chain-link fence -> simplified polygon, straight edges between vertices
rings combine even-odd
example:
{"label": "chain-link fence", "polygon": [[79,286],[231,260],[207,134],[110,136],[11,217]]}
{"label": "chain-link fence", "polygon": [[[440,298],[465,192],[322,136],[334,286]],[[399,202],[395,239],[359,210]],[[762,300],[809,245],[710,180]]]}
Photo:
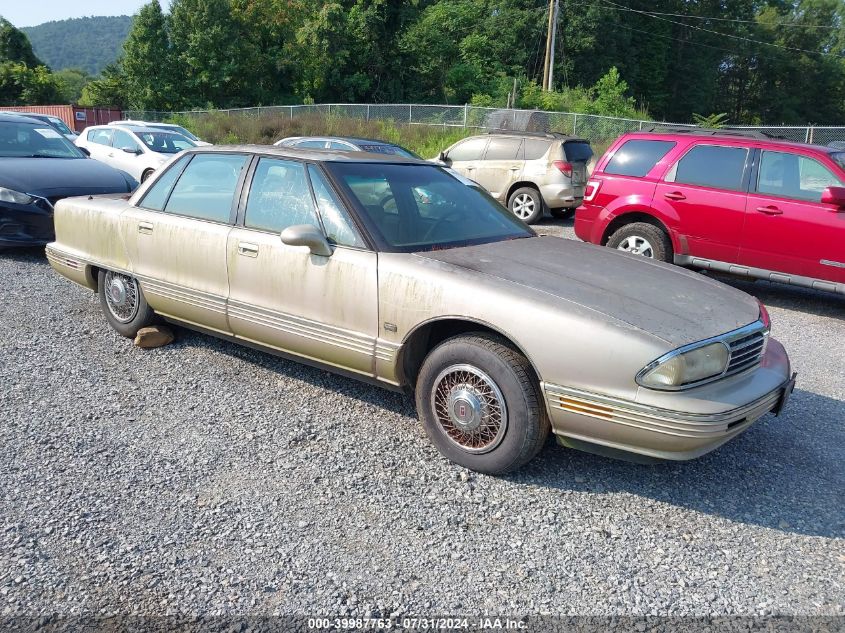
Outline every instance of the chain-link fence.
{"label": "chain-link fence", "polygon": [[[176,112],[146,111],[125,111],[126,118],[149,121],[162,121],[177,115],[189,117],[205,115],[214,112],[229,116],[257,117],[270,114],[293,119],[300,116],[315,115],[391,121],[398,123],[464,128],[475,130],[501,129],[537,132],[557,132],[585,138],[593,142],[607,142],[627,132],[656,128],[695,127],[691,124],[673,123],[572,113],[530,110],[486,108],[471,106],[412,104],[308,104],[304,105],[268,106],[209,111],[203,110]],[[825,145],[835,142],[845,143],[845,126],[726,126],[727,129],[762,132],[774,138]]]}

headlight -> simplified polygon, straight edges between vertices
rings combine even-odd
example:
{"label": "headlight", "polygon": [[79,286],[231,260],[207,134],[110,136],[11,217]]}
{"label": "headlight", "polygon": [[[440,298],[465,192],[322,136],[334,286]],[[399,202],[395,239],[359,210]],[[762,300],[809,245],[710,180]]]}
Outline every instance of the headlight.
{"label": "headlight", "polygon": [[35,198],[26,194],[9,189],[0,187],[0,201],[4,202],[8,202],[25,205],[33,202]]}
{"label": "headlight", "polygon": [[692,384],[724,373],[729,360],[729,349],[723,342],[716,342],[689,350],[685,352],[673,352],[659,359],[643,369],[637,377],[637,382],[641,385],[648,388],[669,390]]}

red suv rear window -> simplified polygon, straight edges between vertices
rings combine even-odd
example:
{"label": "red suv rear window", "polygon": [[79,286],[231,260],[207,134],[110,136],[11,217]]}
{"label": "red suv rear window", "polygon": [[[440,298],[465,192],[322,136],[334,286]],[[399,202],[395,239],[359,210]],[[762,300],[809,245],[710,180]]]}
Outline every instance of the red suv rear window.
{"label": "red suv rear window", "polygon": [[673,141],[633,139],[626,142],[618,149],[605,167],[604,172],[610,174],[638,177],[645,177],[656,164],[660,160],[677,144]]}

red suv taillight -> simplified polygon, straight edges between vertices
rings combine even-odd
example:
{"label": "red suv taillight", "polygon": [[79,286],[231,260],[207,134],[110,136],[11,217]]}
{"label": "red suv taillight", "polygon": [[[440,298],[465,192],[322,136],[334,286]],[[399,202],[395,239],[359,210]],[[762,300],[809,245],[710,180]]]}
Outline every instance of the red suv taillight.
{"label": "red suv taillight", "polygon": [[583,200],[585,202],[591,202],[595,197],[598,192],[601,185],[601,181],[597,180],[590,180],[586,185]]}
{"label": "red suv taillight", "polygon": [[572,164],[567,161],[563,161],[557,160],[553,162],[554,166],[566,176],[568,177],[572,177],[573,169]]}

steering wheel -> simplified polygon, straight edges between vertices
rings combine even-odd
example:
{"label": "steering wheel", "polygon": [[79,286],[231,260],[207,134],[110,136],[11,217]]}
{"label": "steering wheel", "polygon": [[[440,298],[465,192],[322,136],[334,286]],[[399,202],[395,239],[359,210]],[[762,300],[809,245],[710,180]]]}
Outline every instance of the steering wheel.
{"label": "steering wheel", "polygon": [[458,209],[453,209],[437,220],[429,229],[423,237],[423,241],[430,239],[442,225],[449,221],[453,221],[462,217],[463,215],[462,211]]}

